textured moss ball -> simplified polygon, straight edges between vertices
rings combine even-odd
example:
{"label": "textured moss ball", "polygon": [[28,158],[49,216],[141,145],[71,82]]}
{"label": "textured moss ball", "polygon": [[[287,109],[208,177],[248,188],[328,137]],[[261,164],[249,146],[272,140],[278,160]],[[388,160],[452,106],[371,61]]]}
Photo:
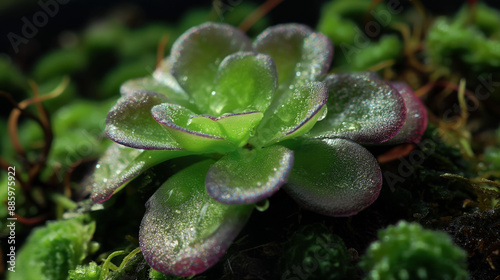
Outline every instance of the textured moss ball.
{"label": "textured moss ball", "polygon": [[329,232],[327,228],[320,224],[306,226],[294,233],[290,239],[284,244],[285,250],[280,264],[281,272],[280,279],[294,280],[301,279],[317,279],[328,280],[351,279],[353,270],[350,264],[351,258],[341,238]]}
{"label": "textured moss ball", "polygon": [[374,280],[408,280],[419,279],[454,280],[469,279],[466,262],[466,253],[460,248],[454,245],[450,237],[443,232],[428,230],[423,229],[418,223],[408,223],[403,221],[394,226],[389,226],[387,229],[379,231],[379,240],[373,243],[367,251],[360,264],[365,270],[367,274],[365,279]]}

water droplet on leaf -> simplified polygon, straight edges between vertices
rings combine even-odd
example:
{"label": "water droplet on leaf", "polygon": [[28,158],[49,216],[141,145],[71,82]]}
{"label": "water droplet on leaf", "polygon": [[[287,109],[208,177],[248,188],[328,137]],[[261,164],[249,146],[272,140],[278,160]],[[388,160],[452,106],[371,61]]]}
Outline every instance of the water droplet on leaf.
{"label": "water droplet on leaf", "polygon": [[269,207],[270,203],[268,199],[266,199],[264,200],[259,202],[255,204],[255,207],[258,211],[262,212],[266,211]]}

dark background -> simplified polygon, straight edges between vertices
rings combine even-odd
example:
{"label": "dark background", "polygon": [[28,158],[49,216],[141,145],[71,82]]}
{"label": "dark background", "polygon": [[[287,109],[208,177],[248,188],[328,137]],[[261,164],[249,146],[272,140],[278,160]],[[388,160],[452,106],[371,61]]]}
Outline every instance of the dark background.
{"label": "dark background", "polygon": [[[202,1],[198,0],[168,1],[164,0],[123,1],[117,0],[102,1],[96,0],[65,0],[69,3],[59,5],[60,10],[55,16],[49,19],[48,24],[41,28],[36,36],[26,45],[22,44],[20,48],[22,52],[15,54],[6,35],[11,32],[21,35],[21,29],[24,23],[20,20],[25,17],[32,21],[33,16],[36,12],[42,10],[37,1],[47,2],[52,0],[2,0],[0,6],[0,53],[5,53],[12,56],[21,55],[31,57],[53,46],[54,39],[61,31],[68,30],[76,31],[81,30],[93,20],[105,16],[112,10],[118,7],[134,9],[140,13],[142,21],[162,21],[174,23],[189,9],[196,7],[211,7],[213,1],[207,0]],[[310,0],[306,1],[290,0],[285,0],[274,9],[269,15],[273,24],[285,22],[301,22],[315,27],[322,6],[327,0]],[[455,12],[467,1],[448,1],[420,0],[431,14],[450,14]],[[226,3],[238,3],[242,1],[248,1],[260,4],[265,0],[222,0]],[[485,2],[494,7],[500,8],[500,1],[490,0]],[[410,0],[400,0],[403,5],[411,5]]]}

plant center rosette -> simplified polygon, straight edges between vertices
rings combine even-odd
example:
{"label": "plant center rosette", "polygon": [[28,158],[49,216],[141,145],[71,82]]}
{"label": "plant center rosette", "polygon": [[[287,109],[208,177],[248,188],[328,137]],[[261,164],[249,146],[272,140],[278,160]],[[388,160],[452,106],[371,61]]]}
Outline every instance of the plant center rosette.
{"label": "plant center rosette", "polygon": [[425,108],[409,87],[400,83],[390,84],[371,73],[327,75],[333,53],[333,46],[325,36],[299,24],[287,24],[270,27],[252,41],[236,28],[223,24],[207,23],[188,30],[173,45],[170,56],[148,77],[129,81],[121,87],[122,97],[110,111],[106,123],[106,135],[115,142],[98,163],[94,174],[92,200],[97,203],[103,202],[148,168],[170,159],[193,154],[201,155],[204,159],[189,166],[169,178],[148,201],[139,236],[141,249],[147,262],[155,269],[167,274],[189,276],[203,272],[217,262],[243,227],[256,203],[271,196],[282,187],[304,208],[330,216],[351,216],[369,206],[378,196],[382,183],[381,171],[373,155],[362,146],[384,143],[418,142],[426,125]]}

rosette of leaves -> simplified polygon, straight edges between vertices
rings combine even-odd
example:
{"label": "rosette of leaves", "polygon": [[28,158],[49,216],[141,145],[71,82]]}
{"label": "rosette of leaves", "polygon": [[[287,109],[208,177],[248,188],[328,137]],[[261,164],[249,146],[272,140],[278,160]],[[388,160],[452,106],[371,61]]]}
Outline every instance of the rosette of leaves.
{"label": "rosette of leaves", "polygon": [[378,144],[392,139],[396,142],[417,141],[425,127],[425,113],[421,104],[405,85],[396,84],[392,86],[371,73],[327,75],[333,52],[332,44],[325,36],[299,24],[286,24],[268,28],[253,42],[238,29],[224,24],[207,23],[188,30],[173,45],[171,54],[156,70],[152,76],[127,82],[121,88],[122,97],[109,112],[106,123],[106,134],[115,142],[96,166],[92,198],[97,204],[105,201],[143,171],[159,163],[178,157],[195,154],[206,158],[180,171],[168,179],[148,201],[139,236],[141,249],[147,262],[155,269],[164,273],[186,276],[203,272],[220,258],[242,228],[256,203],[270,196],[283,186],[303,207],[326,215],[337,216],[354,215],[372,203],[378,196],[382,182],[380,169],[373,155],[360,144]]}

